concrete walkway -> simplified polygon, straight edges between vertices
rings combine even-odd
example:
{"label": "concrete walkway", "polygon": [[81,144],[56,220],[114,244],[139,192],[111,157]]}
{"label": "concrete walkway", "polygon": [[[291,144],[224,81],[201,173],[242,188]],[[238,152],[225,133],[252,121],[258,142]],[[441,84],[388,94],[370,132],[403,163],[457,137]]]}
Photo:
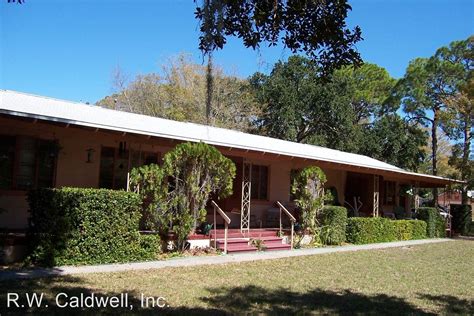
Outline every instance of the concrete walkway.
{"label": "concrete walkway", "polygon": [[237,254],[214,256],[202,256],[175,258],[166,260],[120,264],[112,264],[81,266],[65,266],[53,268],[41,268],[29,270],[14,270],[0,271],[0,280],[19,279],[69,275],[91,273],[116,272],[134,270],[138,270],[159,269],[171,267],[180,267],[204,265],[210,265],[264,260],[303,256],[342,252],[400,247],[445,242],[451,241],[451,239],[427,239],[423,240],[417,240],[393,242],[362,245],[353,245],[318,248],[297,249],[289,251],[254,252]]}

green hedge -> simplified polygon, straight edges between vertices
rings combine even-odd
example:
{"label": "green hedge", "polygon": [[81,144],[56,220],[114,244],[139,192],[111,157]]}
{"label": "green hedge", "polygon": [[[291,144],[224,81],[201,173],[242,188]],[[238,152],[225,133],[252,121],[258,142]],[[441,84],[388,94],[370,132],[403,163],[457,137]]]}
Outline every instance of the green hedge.
{"label": "green hedge", "polygon": [[452,218],[452,228],[454,232],[459,233],[463,235],[468,235],[470,230],[470,226],[472,221],[472,211],[470,205],[457,205],[451,204],[450,207]]}
{"label": "green hedge", "polygon": [[426,225],[423,221],[411,220],[394,220],[378,217],[362,218],[364,217],[354,217],[348,219],[346,234],[347,241],[356,244],[362,244],[386,242],[426,238]]}
{"label": "green hedge", "polygon": [[391,221],[391,225],[393,225],[396,240],[409,240],[422,239],[426,238],[426,222],[419,220],[394,220],[396,221]]}
{"label": "green hedge", "polygon": [[472,221],[469,226],[469,228],[468,235],[470,236],[474,236],[474,221]]}
{"label": "green hedge", "polygon": [[438,209],[431,207],[420,207],[417,211],[416,218],[426,222],[427,226],[426,230],[426,234],[428,238],[433,238],[446,237],[446,230],[445,222],[443,218],[439,213]]}
{"label": "green hedge", "polygon": [[64,188],[61,189],[42,189],[31,191],[28,196],[30,207],[31,218],[29,232],[31,251],[29,258],[32,263],[51,266],[56,265],[93,264],[155,259],[161,248],[159,236],[141,236],[138,230],[140,217],[140,199],[137,194],[129,192],[100,189]]}
{"label": "green hedge", "polygon": [[322,228],[321,231],[321,239],[323,244],[330,245],[340,245],[346,241],[347,212],[347,210],[345,207],[335,206],[325,206],[321,212],[319,220]]}

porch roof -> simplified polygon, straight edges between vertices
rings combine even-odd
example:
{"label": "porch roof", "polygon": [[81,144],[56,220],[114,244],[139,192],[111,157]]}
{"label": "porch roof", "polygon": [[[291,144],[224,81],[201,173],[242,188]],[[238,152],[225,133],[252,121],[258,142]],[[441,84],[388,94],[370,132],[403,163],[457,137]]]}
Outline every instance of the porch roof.
{"label": "porch roof", "polygon": [[339,165],[342,169],[353,167],[372,171],[377,174],[390,174],[404,179],[423,182],[428,185],[444,185],[459,181],[436,176],[414,173],[366,156],[340,151],[318,146],[303,144],[226,129],[147,116],[104,108],[97,106],[45,97],[7,90],[0,90],[0,113],[16,116],[109,130],[194,142],[200,141],[217,146],[295,157]]}

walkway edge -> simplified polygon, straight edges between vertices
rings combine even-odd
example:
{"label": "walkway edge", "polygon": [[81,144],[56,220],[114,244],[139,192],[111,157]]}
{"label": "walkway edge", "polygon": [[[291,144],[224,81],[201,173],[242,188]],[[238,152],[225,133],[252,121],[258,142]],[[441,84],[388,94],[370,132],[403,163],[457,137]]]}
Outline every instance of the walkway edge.
{"label": "walkway edge", "polygon": [[131,271],[157,269],[172,267],[181,267],[205,265],[223,264],[275,259],[292,257],[355,251],[392,248],[427,244],[453,241],[444,237],[443,239],[431,239],[402,241],[383,243],[360,245],[334,246],[334,247],[297,249],[290,251],[279,251],[252,253],[246,253],[227,255],[177,258],[159,261],[140,262],[119,264],[112,264],[81,266],[65,266],[53,268],[42,268],[27,270],[9,270],[0,272],[0,280],[23,279],[81,274],[110,272]]}

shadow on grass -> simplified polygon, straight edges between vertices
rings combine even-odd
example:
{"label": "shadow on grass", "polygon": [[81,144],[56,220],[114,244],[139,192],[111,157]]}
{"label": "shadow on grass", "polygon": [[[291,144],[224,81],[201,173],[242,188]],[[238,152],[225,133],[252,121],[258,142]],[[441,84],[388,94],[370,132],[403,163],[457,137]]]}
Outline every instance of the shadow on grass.
{"label": "shadow on grass", "polygon": [[410,314],[429,315],[429,314],[400,298],[395,297],[382,294],[371,296],[346,290],[338,292],[325,290],[317,288],[304,293],[298,293],[283,289],[269,291],[264,288],[253,286],[225,289],[217,289],[211,290],[212,294],[210,298],[204,300],[210,305],[222,310],[226,310],[233,314],[249,313],[280,314],[300,314],[308,311],[325,314],[376,314],[391,315]]}
{"label": "shadow on grass", "polygon": [[[121,293],[107,292],[83,287],[84,281],[79,278],[67,276],[43,279],[35,279],[0,282],[0,315],[7,315],[14,314],[21,315],[28,313],[44,315],[84,314],[99,315],[135,314],[152,315],[158,314],[171,315],[217,315],[240,314],[276,314],[280,315],[313,313],[318,314],[347,314],[398,315],[402,314],[421,315],[434,315],[400,298],[383,294],[375,295],[366,295],[348,290],[330,291],[317,288],[304,293],[299,293],[283,289],[268,289],[256,286],[215,288],[207,289],[208,295],[204,297],[198,298],[200,304],[207,307],[169,306],[163,309],[156,307],[142,307],[141,300],[141,293],[133,292],[128,292],[128,304],[133,305],[133,311],[128,307],[114,308],[62,308],[56,305],[55,296],[59,293],[66,293],[69,298],[74,297],[87,296],[93,293],[98,297],[105,297],[120,296]],[[474,314],[473,302],[452,296],[437,296],[420,294],[418,298],[429,302],[438,314]],[[20,303],[26,304],[23,293],[44,293],[42,307],[22,308],[11,307],[7,309],[7,292],[20,294]],[[61,304],[66,302],[62,299]]]}
{"label": "shadow on grass", "polygon": [[456,314],[469,315],[474,315],[474,300],[468,300],[460,299],[456,297],[449,295],[440,296],[438,295],[423,294],[419,294],[419,298],[431,301],[435,303],[441,311],[442,310],[445,314],[452,315]]}

